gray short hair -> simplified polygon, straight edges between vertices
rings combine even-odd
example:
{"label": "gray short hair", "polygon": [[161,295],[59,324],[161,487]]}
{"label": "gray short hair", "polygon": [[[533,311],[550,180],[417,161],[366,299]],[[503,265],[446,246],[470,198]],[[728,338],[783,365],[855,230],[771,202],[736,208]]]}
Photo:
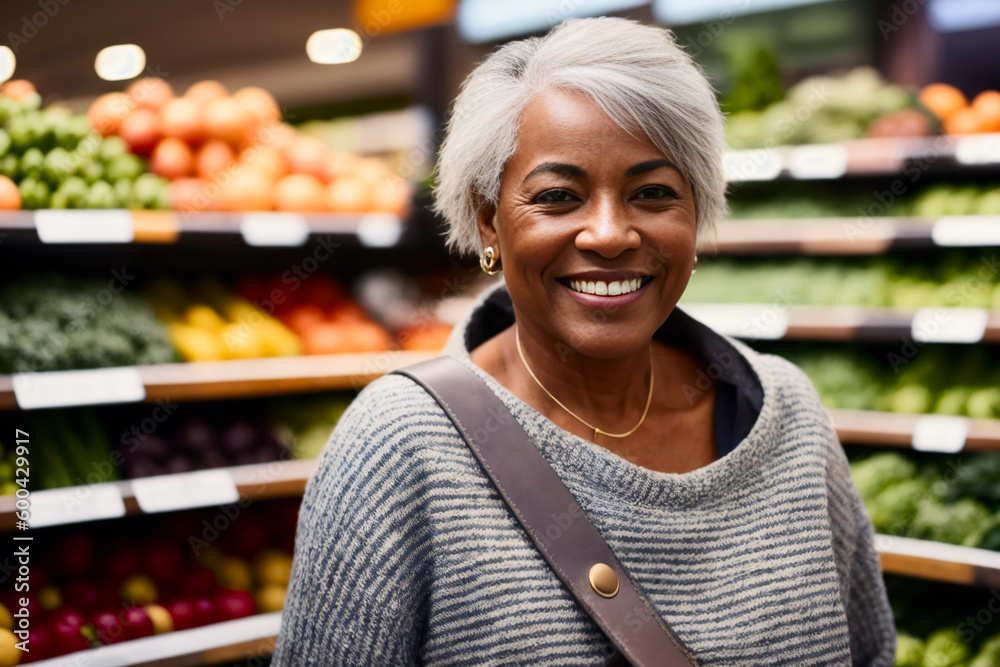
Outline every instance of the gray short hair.
{"label": "gray short hair", "polygon": [[716,222],[726,214],[725,190],[722,157],[725,146],[723,120],[712,86],[696,63],[676,44],[671,31],[620,18],[568,19],[544,36],[510,42],[489,55],[466,79],[454,105],[438,160],[435,193],[435,209],[447,222],[447,245],[460,253],[478,254],[481,250],[475,216],[479,205],[497,206],[503,169],[516,151],[520,117],[533,98],[545,89],[558,88],[578,91],[590,97],[615,122],[633,135],[643,134],[676,163],[694,192],[699,248],[712,244]]}

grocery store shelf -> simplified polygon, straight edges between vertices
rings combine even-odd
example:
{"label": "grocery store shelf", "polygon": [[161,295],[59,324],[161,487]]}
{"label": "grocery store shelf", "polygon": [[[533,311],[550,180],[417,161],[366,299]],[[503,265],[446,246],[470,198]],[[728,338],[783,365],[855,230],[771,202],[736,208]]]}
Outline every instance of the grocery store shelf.
{"label": "grocery store shelf", "polygon": [[869,217],[860,215],[855,217],[729,220],[719,226],[715,252],[719,255],[844,255],[877,256],[893,250],[944,247],[986,247],[1000,245],[1000,216],[948,216],[935,219],[915,217]]}
{"label": "grocery store shelf", "polygon": [[[233,503],[301,496],[317,465],[316,459],[288,460],[204,470],[193,473],[183,473],[32,492],[30,528],[36,528],[114,518],[147,512],[189,509]],[[14,531],[15,527],[24,530],[25,526],[18,526],[14,495],[0,496],[0,532]]]}
{"label": "grocery store shelf", "polygon": [[978,134],[965,136],[896,137],[854,140],[835,144],[788,146],[732,151],[726,153],[724,163],[727,180],[735,182],[783,179],[806,180],[834,179],[846,176],[888,175],[899,174],[908,169],[918,175],[932,168],[937,170],[981,168],[1000,164],[1000,134]]}
{"label": "grocery store shelf", "polygon": [[1000,420],[978,419],[940,415],[925,415],[856,410],[830,410],[830,417],[842,443],[895,447],[947,453],[962,451],[1000,451]]}
{"label": "grocery store shelf", "polygon": [[[0,375],[0,409],[14,409],[24,405],[36,407],[59,407],[140,400],[151,402],[159,400],[179,402],[335,390],[356,390],[385,373],[431,357],[433,352],[388,352],[270,358],[208,362],[164,364],[115,369],[120,375],[128,369],[138,376],[139,391],[131,393],[132,398],[98,400],[93,397],[107,395],[107,390],[121,389],[121,382],[109,388],[105,378],[111,369],[13,375]],[[73,391],[62,392],[60,384]],[[21,387],[21,395],[17,396],[16,387]],[[25,398],[30,390],[31,402]]]}
{"label": "grocery store shelf", "polygon": [[880,557],[883,572],[937,581],[992,588],[1000,586],[1000,553],[986,550],[928,541],[879,534],[875,536],[875,545]]}
{"label": "grocery store shelf", "polygon": [[246,245],[288,247],[305,245],[313,235],[336,235],[355,236],[364,246],[385,247],[395,245],[402,236],[404,221],[395,215],[382,213],[360,214],[259,212],[241,213],[215,213],[170,211],[73,209],[0,212],[0,234],[14,241],[48,244],[89,244],[100,243],[123,244],[172,244],[187,238],[221,235],[242,239]]}
{"label": "grocery store shelf", "polygon": [[176,631],[106,646],[37,662],[38,667],[67,667],[85,664],[91,667],[113,667],[136,666],[177,667],[242,661],[251,658],[263,658],[272,654],[281,623],[282,612],[272,612],[180,631]]}
{"label": "grocery store shelf", "polygon": [[884,341],[899,342],[901,337],[910,337],[919,342],[960,343],[1000,343],[1000,311],[962,308],[931,307],[913,311],[853,306],[791,306],[780,303],[681,303],[681,307],[687,313],[722,334],[752,340],[845,341]]}

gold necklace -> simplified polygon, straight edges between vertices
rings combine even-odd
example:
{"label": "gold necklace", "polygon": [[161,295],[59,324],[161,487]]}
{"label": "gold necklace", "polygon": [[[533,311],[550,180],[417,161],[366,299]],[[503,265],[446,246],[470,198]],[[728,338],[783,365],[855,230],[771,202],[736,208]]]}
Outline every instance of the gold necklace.
{"label": "gold necklace", "polygon": [[640,428],[647,416],[653,394],[653,370],[652,345],[650,345],[650,386],[644,410],[640,419],[636,425],[627,432],[616,434],[607,432],[587,422],[572,411],[548,391],[534,374],[525,357],[519,338],[519,329],[515,324],[515,335],[516,345],[521,359],[530,376],[546,394],[550,398],[560,407],[573,417],[594,431],[594,438],[601,435],[613,438],[624,438],[632,434]]}

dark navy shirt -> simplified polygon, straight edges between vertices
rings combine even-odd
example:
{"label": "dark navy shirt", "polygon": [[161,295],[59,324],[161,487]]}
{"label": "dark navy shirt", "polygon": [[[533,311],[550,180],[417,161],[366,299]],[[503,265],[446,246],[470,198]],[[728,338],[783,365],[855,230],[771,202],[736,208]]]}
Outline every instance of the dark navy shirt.
{"label": "dark navy shirt", "polygon": [[[701,361],[704,369],[699,369],[696,384],[686,386],[682,389],[693,401],[714,386],[716,392],[714,418],[717,457],[721,458],[734,449],[749,433],[757,419],[763,404],[763,389],[760,381],[740,352],[725,338],[676,307],[664,324],[654,335],[654,339],[689,353]],[[466,332],[465,348],[471,351],[496,334],[514,324],[514,313],[509,294],[504,287],[494,291],[472,317]]]}

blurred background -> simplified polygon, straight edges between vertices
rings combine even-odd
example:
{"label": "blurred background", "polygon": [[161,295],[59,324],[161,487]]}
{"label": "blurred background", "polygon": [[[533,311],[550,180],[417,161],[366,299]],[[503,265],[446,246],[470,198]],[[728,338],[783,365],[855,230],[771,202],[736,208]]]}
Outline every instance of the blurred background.
{"label": "blurred background", "polygon": [[[476,294],[490,283],[473,259],[448,256],[430,201],[436,153],[452,101],[469,71],[499,44],[546,31],[569,16],[617,15],[668,27],[710,76],[727,117],[730,210],[680,306],[722,332],[796,362],[810,375],[831,415],[872,519],[901,638],[896,665],[1000,666],[1000,363],[1000,57],[1000,4],[987,0],[434,0],[174,0],[6,0],[0,8],[0,529],[0,665],[85,659],[96,665],[266,665],[277,633],[290,570],[298,505],[318,454],[343,410],[367,381],[436,353]],[[30,566],[15,578],[18,537],[32,537]]]}

